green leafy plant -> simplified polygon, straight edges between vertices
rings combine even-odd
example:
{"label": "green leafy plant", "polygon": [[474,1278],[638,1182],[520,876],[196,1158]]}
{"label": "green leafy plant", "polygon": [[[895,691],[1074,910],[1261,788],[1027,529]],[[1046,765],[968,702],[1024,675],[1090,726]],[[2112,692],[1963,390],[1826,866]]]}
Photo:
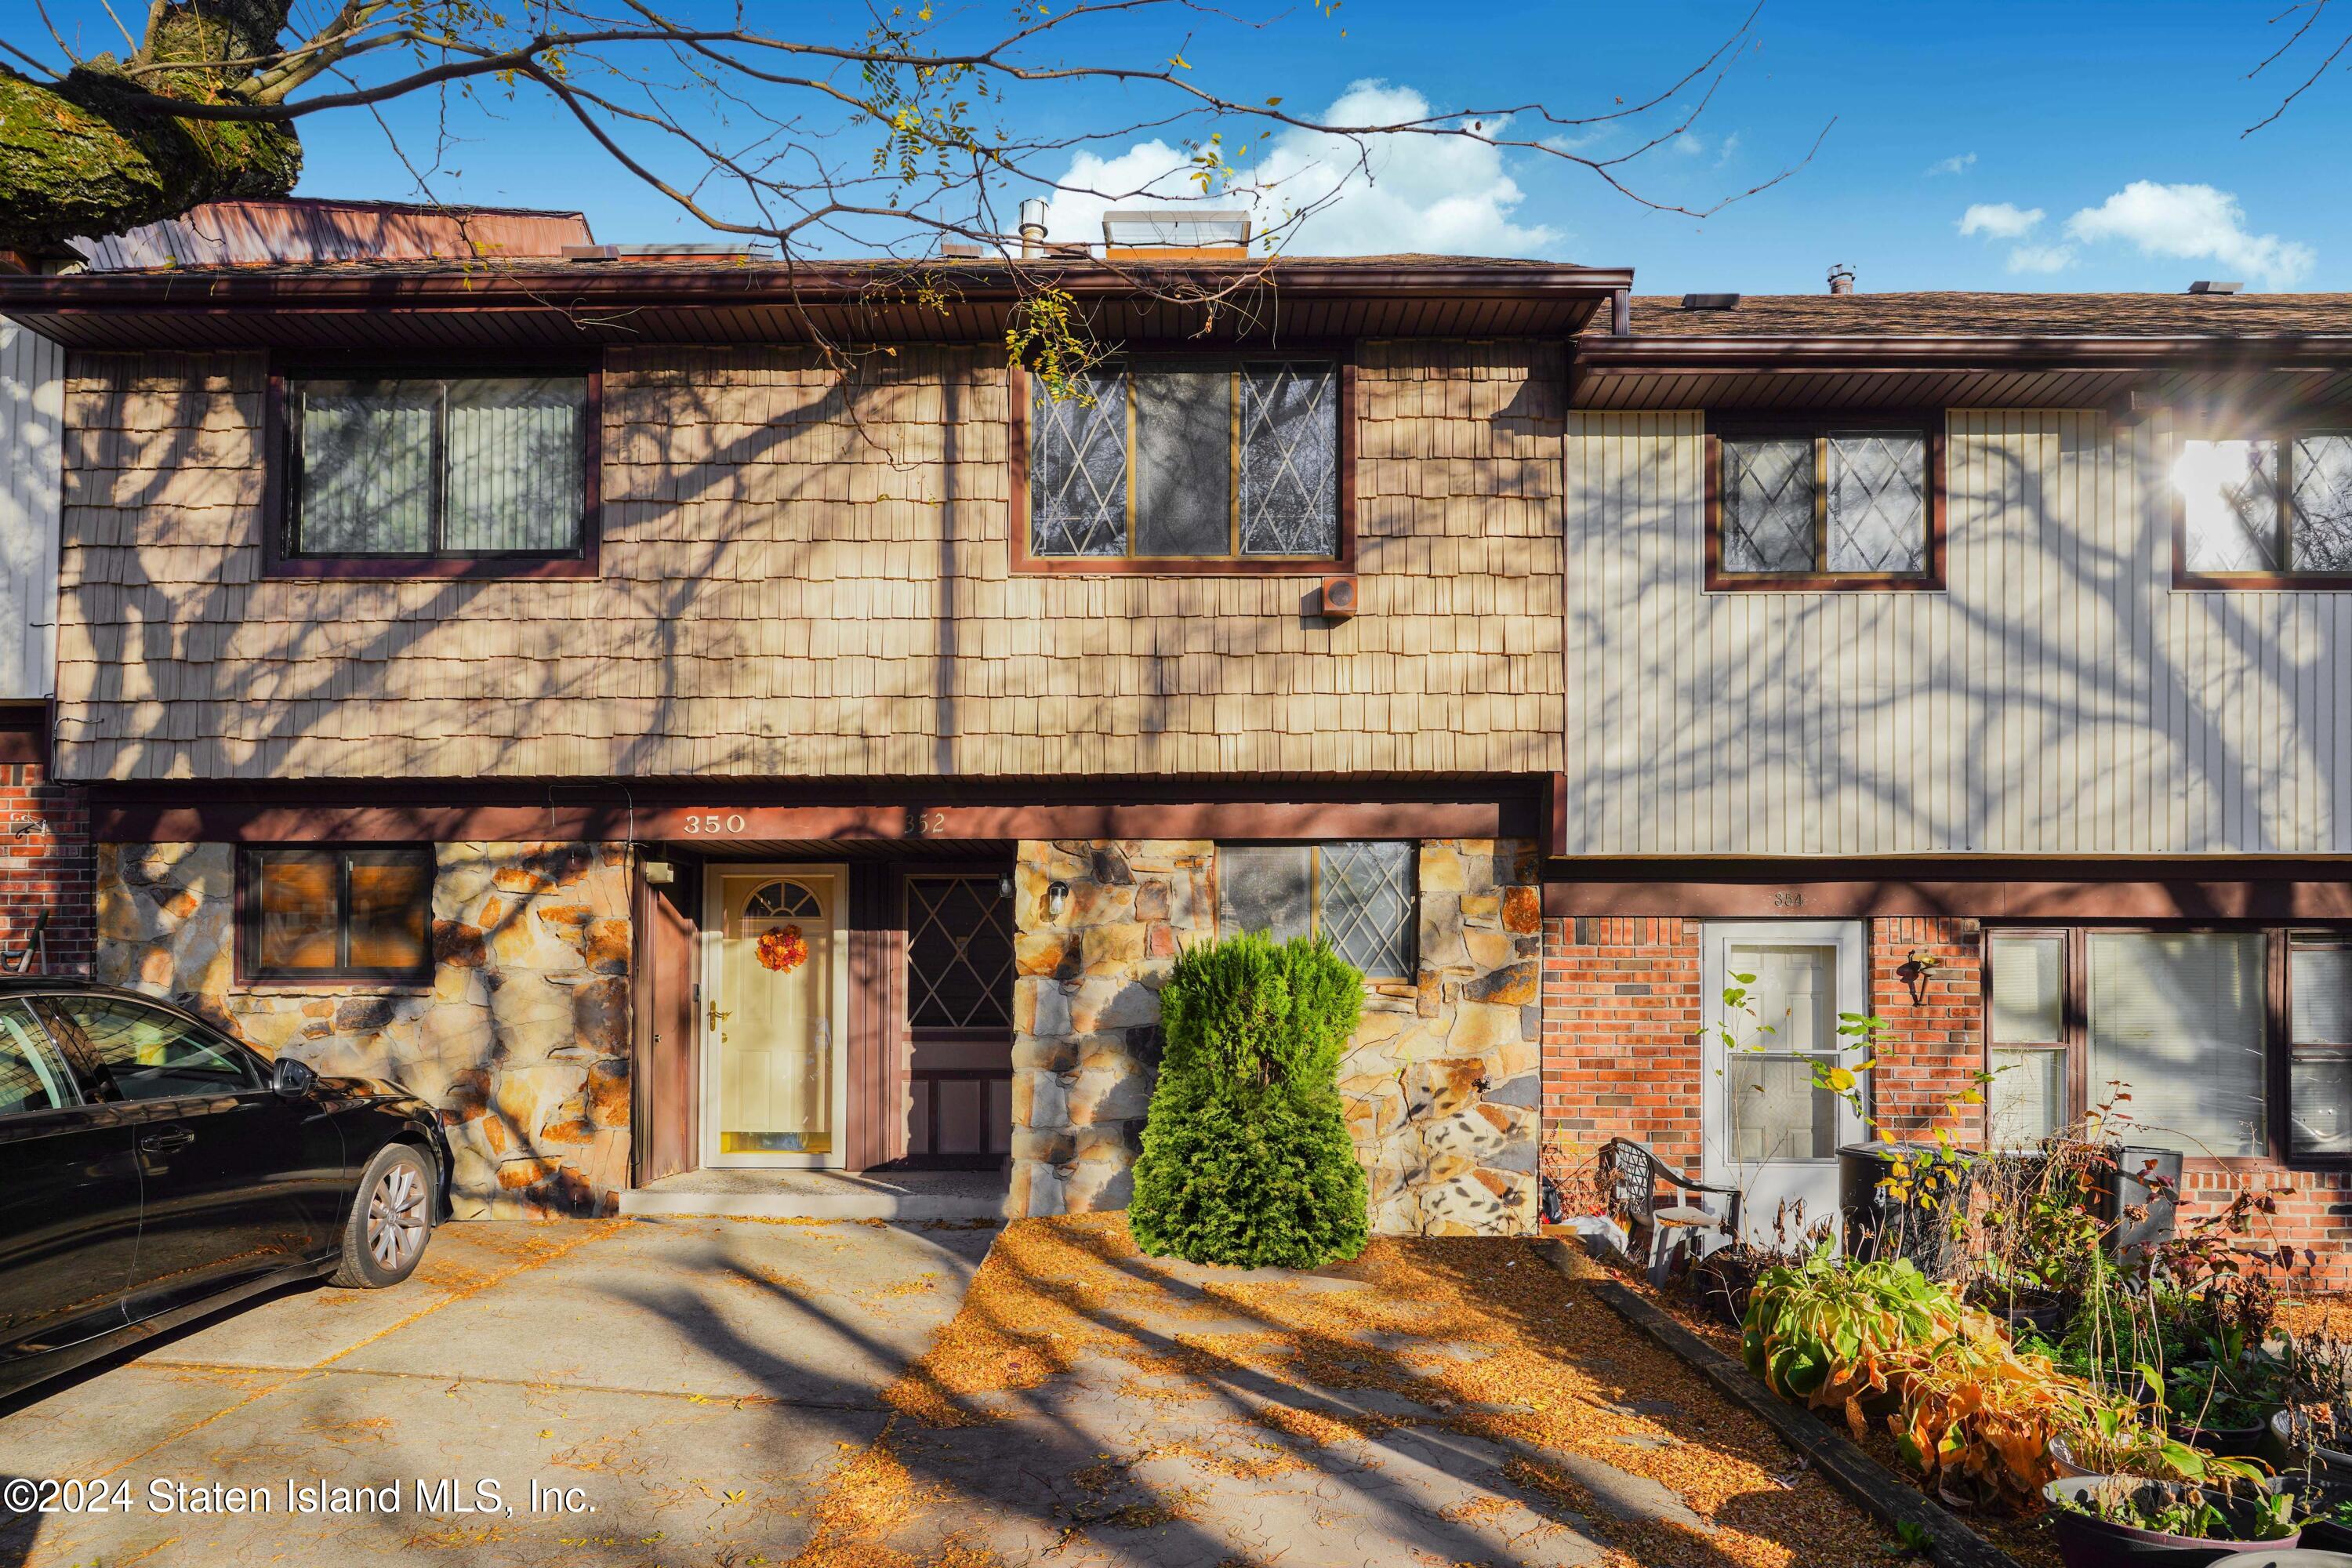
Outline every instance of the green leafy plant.
{"label": "green leafy plant", "polygon": [[1361,1014],[1363,977],[1323,943],[1302,938],[1277,944],[1257,934],[1191,949],[1178,959],[1160,996],[1165,1050],[1135,1171],[1129,1223],[1137,1242],[1147,1253],[1241,1267],[1312,1267],[1358,1255],[1369,1240],[1368,1187],[1345,1122],[1336,1083],[1339,1058]]}
{"label": "green leafy plant", "polygon": [[2294,1534],[2297,1527],[2294,1496],[2230,1479],[2211,1485],[2177,1485],[2140,1481],[2126,1478],[2107,1478],[2096,1486],[2061,1496],[2060,1508],[2114,1524],[2189,1539],[2247,1542],[2275,1540]]}

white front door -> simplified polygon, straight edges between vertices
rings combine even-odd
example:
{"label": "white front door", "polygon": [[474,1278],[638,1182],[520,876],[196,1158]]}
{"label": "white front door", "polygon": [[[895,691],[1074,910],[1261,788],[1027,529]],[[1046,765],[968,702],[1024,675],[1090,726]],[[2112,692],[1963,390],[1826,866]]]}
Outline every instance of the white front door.
{"label": "white front door", "polygon": [[705,1166],[823,1166],[842,1164],[846,1100],[844,1050],[847,978],[839,942],[846,875],[841,867],[711,865],[705,871],[702,1163]]}
{"label": "white front door", "polygon": [[[1807,1228],[1838,1215],[1837,1148],[1864,1137],[1863,1120],[1849,1098],[1815,1085],[1815,1065],[1856,1067],[1863,1059],[1864,1042],[1837,1033],[1841,1015],[1868,1012],[1863,923],[1844,921],[1708,922],[1703,928],[1702,980],[1705,1005],[1703,1095],[1705,1180],[1741,1190],[1743,1236],[1753,1242],[1795,1241]],[[1727,988],[1745,990],[1744,1005],[1727,1005]]]}

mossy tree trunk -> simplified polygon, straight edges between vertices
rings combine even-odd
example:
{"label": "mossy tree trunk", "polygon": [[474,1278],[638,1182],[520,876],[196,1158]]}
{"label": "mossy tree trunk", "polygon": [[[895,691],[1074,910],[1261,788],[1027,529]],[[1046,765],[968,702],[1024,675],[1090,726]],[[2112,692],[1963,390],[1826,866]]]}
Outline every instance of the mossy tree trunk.
{"label": "mossy tree trunk", "polygon": [[299,174],[299,141],[290,122],[181,120],[136,101],[148,94],[212,104],[237,100],[248,68],[220,64],[268,56],[279,49],[291,0],[167,0],[151,10],[148,37],[129,60],[101,54],[79,65],[59,82],[40,82],[0,66],[0,247],[50,247],[68,237],[101,236],[178,215],[206,200],[286,195]]}

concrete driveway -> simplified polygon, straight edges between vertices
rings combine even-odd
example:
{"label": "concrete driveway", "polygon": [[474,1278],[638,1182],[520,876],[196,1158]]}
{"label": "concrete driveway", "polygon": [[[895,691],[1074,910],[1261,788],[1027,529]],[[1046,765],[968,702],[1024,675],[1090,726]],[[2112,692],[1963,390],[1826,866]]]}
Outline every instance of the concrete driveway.
{"label": "concrete driveway", "polygon": [[874,1441],[887,1415],[877,1396],[955,1313],[993,1228],[642,1218],[547,1225],[468,1223],[440,1230],[416,1278],[391,1292],[300,1289],[243,1310],[0,1411],[0,1476],[87,1482],[78,1512],[0,1512],[0,1564],[269,1564],[383,1560],[451,1564],[782,1563],[807,1542],[813,1503],[841,1460]]}

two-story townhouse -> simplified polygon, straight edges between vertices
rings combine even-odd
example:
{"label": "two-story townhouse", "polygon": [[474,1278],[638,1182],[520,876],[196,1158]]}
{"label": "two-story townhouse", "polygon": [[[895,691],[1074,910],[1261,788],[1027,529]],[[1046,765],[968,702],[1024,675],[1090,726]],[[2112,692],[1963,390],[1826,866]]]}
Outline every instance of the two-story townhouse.
{"label": "two-story townhouse", "polygon": [[[617,257],[549,262],[268,267],[10,280],[3,307],[68,346],[58,770],[87,786],[98,844],[98,973],[182,995],[268,1047],[399,1077],[448,1108],[461,1213],[514,1204],[587,1213],[679,1170],[1006,1161],[1024,1210],[1118,1201],[1149,1095],[1158,983],[1181,943],[1244,922],[1324,932],[1373,977],[1370,1012],[1350,1076],[1387,1225],[1523,1228],[1535,1213],[1541,821],[1562,748],[1559,522],[1565,345],[1631,281],[1622,271],[1428,258],[1294,262],[1215,312],[1150,300],[1099,261],[1040,261],[1123,346],[1076,398],[1045,398],[1003,363],[1017,290],[996,265],[819,268]],[[880,348],[829,360],[809,336]]]}
{"label": "two-story townhouse", "polygon": [[[271,1048],[402,1078],[446,1107],[460,1212],[605,1211],[679,1172],[1010,1162],[1016,1213],[1119,1204],[1150,1086],[1159,979],[1184,943],[1243,926],[1325,934],[1368,973],[1368,1010],[1342,1082],[1382,1229],[1511,1231],[1534,1222],[1538,1138],[1639,1133],[1685,1164],[1821,1205],[1854,1121],[1809,1084],[1844,1011],[1885,1019],[1871,1089],[1889,1127],[1989,1131],[1962,1094],[1992,1069],[1992,1134],[2021,1137],[2107,1099],[2114,1081],[2202,1184],[2279,1173],[2298,1237],[2336,1250],[2351,1100],[2342,590],[2344,300],[2315,297],[1907,296],[1633,301],[1625,271],[1439,257],[1290,261],[1214,312],[1137,287],[1129,260],[1038,259],[1120,352],[1066,398],[1004,363],[1021,295],[999,262],[821,266],[610,257],[469,268],[422,262],[0,281],[0,308],[68,348],[56,765],[90,795],[100,974],[182,995]],[[1721,992],[1745,973],[1773,1035],[1723,1053]]]}

